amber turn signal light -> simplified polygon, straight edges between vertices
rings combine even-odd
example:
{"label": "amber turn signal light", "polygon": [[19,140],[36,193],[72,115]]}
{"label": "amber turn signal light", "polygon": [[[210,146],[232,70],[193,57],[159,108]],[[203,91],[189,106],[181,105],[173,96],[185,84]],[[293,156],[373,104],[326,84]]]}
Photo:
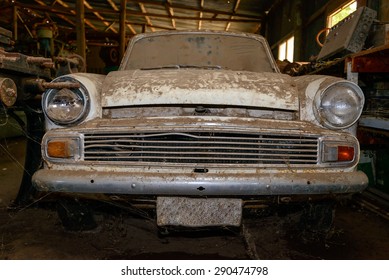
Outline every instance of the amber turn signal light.
{"label": "amber turn signal light", "polygon": [[330,142],[328,143],[324,143],[323,146],[323,150],[322,161],[325,162],[333,162],[331,163],[340,162],[352,162],[355,158],[355,148],[354,146],[342,145],[335,142]]}
{"label": "amber turn signal light", "polygon": [[60,158],[69,158],[73,156],[73,150],[70,143],[67,141],[49,141],[47,145],[47,154],[49,157]]}

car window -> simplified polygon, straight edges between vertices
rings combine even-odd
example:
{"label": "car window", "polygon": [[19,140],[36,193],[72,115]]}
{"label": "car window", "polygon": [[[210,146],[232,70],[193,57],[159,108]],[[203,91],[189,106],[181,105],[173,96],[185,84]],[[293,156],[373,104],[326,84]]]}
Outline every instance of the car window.
{"label": "car window", "polygon": [[124,65],[122,65],[122,70],[139,69],[183,68],[189,67],[194,68],[212,68],[239,71],[266,72],[275,72],[263,42],[251,37],[214,34],[206,34],[186,33],[184,34],[174,34],[144,37],[136,40],[130,48],[130,53]]}

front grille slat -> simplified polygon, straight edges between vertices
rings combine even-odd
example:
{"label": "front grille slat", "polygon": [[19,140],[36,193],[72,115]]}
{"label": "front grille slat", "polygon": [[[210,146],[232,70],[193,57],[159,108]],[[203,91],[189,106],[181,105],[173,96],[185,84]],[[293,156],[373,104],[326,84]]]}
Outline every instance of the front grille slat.
{"label": "front grille slat", "polygon": [[[89,153],[90,154],[97,155],[99,154],[104,155],[109,154],[114,155],[129,154],[134,155],[141,154],[139,155],[149,154],[160,155],[164,155],[167,157],[173,157],[177,155],[193,155],[194,157],[194,152],[180,152],[170,151],[167,153],[164,151],[133,151],[129,152],[125,151],[117,151],[109,153],[105,152],[97,152]],[[254,156],[260,157],[264,156],[277,157],[281,157],[285,158],[285,154],[280,154],[270,153],[272,154],[258,153],[255,154],[251,153],[243,153],[221,152],[218,153],[214,152],[202,152],[198,151],[195,155],[200,156],[204,155],[209,156],[213,155],[215,157],[220,157],[220,155],[231,156],[245,156],[249,157]],[[288,157],[303,157],[303,158],[307,157],[311,157],[316,158],[316,155],[303,155],[291,154],[287,154]],[[88,154],[88,152],[84,153]]]}
{"label": "front grille slat", "polygon": [[[202,157],[199,161],[199,157],[174,157],[174,160],[180,163],[195,162],[196,164],[213,163],[216,159],[212,157]],[[236,158],[232,159],[229,157],[221,157],[217,159],[220,160],[224,163],[235,163],[243,162],[247,163],[249,162],[253,163],[258,161],[258,159],[252,158],[253,159],[247,158]],[[169,160],[165,157],[149,156],[139,156],[138,159],[146,160],[144,162],[151,162],[156,159],[160,160],[156,162],[170,162],[174,163],[173,160]],[[316,163],[316,160],[298,159],[292,159],[286,160],[286,159],[282,161],[285,163],[308,163],[313,164],[311,163]],[[126,156],[128,157],[122,156],[116,158],[123,160],[130,161],[132,157]],[[276,161],[272,158],[270,159],[262,158],[261,161],[266,162],[272,162]],[[90,157],[90,159],[101,160],[101,157]]]}
{"label": "front grille slat", "polygon": [[[124,150],[124,152],[132,151],[136,151],[137,149],[141,150],[145,152],[144,146],[136,145],[89,145],[88,148],[89,149],[93,148],[104,149],[104,151],[95,151],[91,152],[92,153],[106,153],[106,150],[112,149],[117,151]],[[209,151],[211,149],[217,151],[225,150],[227,147],[213,146],[201,147],[191,146],[193,147],[187,146],[176,146],[174,147],[164,146],[164,150],[171,152],[178,150],[188,150],[195,149],[200,152],[203,150]],[[254,147],[249,148],[243,147],[238,147],[233,147],[235,151],[248,151],[251,153],[254,151],[282,151],[285,153],[289,152],[283,149],[273,148],[266,148],[260,147],[262,148]],[[308,153],[312,153],[312,149],[307,148],[305,149],[294,149],[290,151],[291,153],[296,152],[302,153],[306,152]],[[147,150],[158,150],[162,148],[159,146],[147,146]],[[89,151],[85,151],[85,155],[86,154],[90,153]],[[229,147],[230,150],[232,147]]]}
{"label": "front grille slat", "polygon": [[[131,143],[152,144],[159,144],[162,142],[158,141],[136,141],[138,140],[130,141],[122,141],[113,140],[109,141],[102,141],[98,142],[94,141],[88,141],[84,142],[87,143],[89,147],[100,147],[103,145],[109,145],[109,143],[113,143],[116,145],[114,146],[121,145],[119,144],[125,145],[125,143]],[[164,141],[165,145],[178,145],[189,144],[193,145],[193,142],[185,141]],[[315,147],[318,145],[316,144],[306,144],[292,143],[287,144],[291,146],[302,147]],[[228,145],[237,145],[241,146],[250,145],[250,143],[238,142],[228,142]],[[262,147],[263,146],[275,146],[279,144],[277,143],[261,142]],[[199,145],[206,144],[210,144],[209,142],[201,141],[196,141],[196,144]],[[218,142],[212,141],[212,144],[215,145],[217,144],[224,145],[227,143],[225,142]]]}
{"label": "front grille slat", "polygon": [[84,133],[84,152],[83,157],[84,161],[107,163],[112,162],[117,164],[121,163],[126,165],[137,164],[153,165],[164,164],[179,164],[190,165],[207,164],[207,166],[219,166],[232,167],[239,165],[257,167],[273,165],[281,165],[286,167],[292,165],[315,165],[318,161],[318,136],[307,136],[275,134],[257,134],[218,132],[164,133],[102,133]]}

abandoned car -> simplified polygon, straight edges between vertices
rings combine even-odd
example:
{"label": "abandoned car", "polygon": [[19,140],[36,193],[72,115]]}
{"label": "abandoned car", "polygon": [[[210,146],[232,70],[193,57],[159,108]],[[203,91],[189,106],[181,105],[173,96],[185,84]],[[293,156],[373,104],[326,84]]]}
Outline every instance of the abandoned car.
{"label": "abandoned car", "polygon": [[310,215],[318,221],[330,221],[333,214],[331,201],[336,197],[360,192],[367,186],[367,176],[356,169],[359,158],[359,145],[355,135],[356,125],[364,104],[364,94],[356,84],[336,77],[312,75],[293,77],[280,73],[266,41],[260,35],[210,31],[173,31],[136,35],[129,43],[124,57],[118,70],[105,75],[78,73],[57,77],[42,97],[43,110],[46,118],[46,131],[42,143],[43,167],[33,175],[33,184],[39,191],[71,194],[75,196],[86,194],[100,194],[108,197],[149,198],[155,203],[157,225],[164,226],[201,227],[206,226],[237,226],[241,224],[243,208],[247,206],[263,206],[298,203],[309,205],[310,209],[323,209]]}

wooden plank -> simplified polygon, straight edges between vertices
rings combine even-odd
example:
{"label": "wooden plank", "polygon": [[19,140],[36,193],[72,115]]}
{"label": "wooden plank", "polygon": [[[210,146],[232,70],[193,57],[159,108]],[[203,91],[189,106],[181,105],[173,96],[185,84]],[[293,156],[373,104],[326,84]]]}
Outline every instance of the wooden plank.
{"label": "wooden plank", "polygon": [[120,3],[120,21],[119,23],[120,39],[119,45],[120,61],[123,57],[125,52],[126,36],[126,15],[127,7],[126,9],[127,4],[127,0],[121,0]]}
{"label": "wooden plank", "polygon": [[6,37],[11,38],[12,36],[12,32],[8,30],[1,27],[0,28],[0,35],[2,35]]}
{"label": "wooden plank", "polygon": [[370,56],[366,57],[356,57],[352,59],[352,72],[365,73],[389,73],[389,57],[387,56]]}
{"label": "wooden plank", "polygon": [[76,20],[77,46],[77,52],[86,62],[86,47],[85,28],[85,21],[84,16],[85,18],[85,12],[84,1],[82,0],[76,0]]}
{"label": "wooden plank", "polygon": [[364,73],[389,73],[389,44],[388,44],[360,52],[352,55],[348,58],[352,63],[351,71],[355,72]]}

